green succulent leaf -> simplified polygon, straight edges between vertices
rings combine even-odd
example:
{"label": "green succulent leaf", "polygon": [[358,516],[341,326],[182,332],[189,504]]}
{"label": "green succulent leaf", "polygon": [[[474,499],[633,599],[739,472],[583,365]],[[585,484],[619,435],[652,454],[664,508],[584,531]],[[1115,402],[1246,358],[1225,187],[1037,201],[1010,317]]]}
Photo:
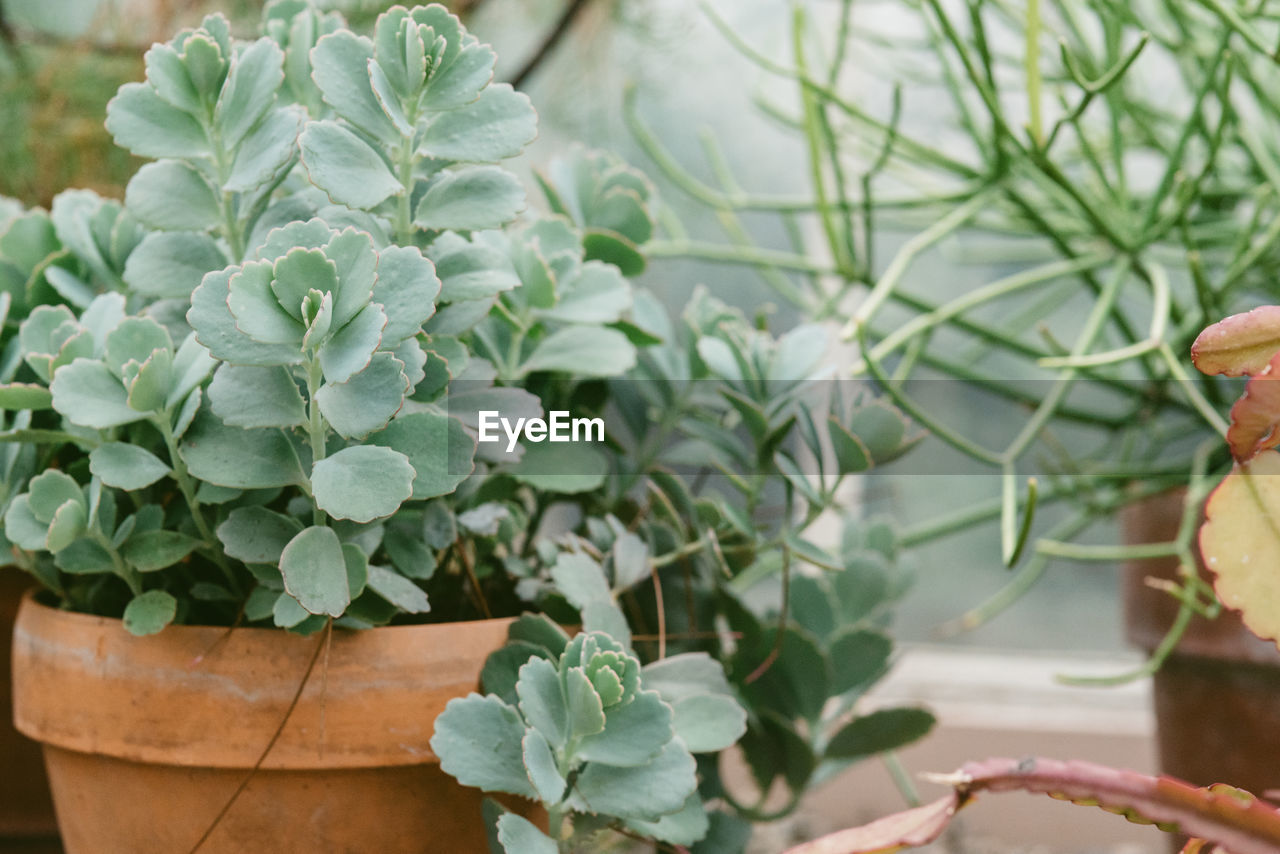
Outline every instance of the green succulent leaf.
{"label": "green succulent leaf", "polygon": [[[665,815],[654,821],[631,819],[626,822],[626,826],[636,833],[676,845],[691,846],[707,837],[711,824],[707,809],[696,792],[686,800],[681,810]],[[696,846],[694,850],[700,854],[712,854],[716,851],[726,851],[741,850],[732,848],[709,848],[705,852],[702,846]]]}
{"label": "green succulent leaf", "polygon": [[156,634],[172,622],[177,612],[177,601],[170,593],[160,590],[151,590],[135,596],[126,607],[123,616],[123,624],[127,631],[136,636]]}
{"label": "green succulent leaf", "polygon": [[11,502],[4,515],[5,536],[19,547],[28,551],[36,551],[45,549],[49,523],[38,520],[31,509],[29,495],[19,495]]}
{"label": "green succulent leaf", "polygon": [[606,708],[604,729],[581,739],[575,755],[581,759],[619,767],[645,764],[653,758],[673,736],[672,710],[655,691],[642,691],[627,703]]}
{"label": "green succulent leaf", "polygon": [[405,455],[390,448],[373,445],[361,445],[346,448],[317,462],[313,467],[311,485],[317,506],[336,518],[365,522],[389,515],[411,496],[415,470]]}
{"label": "green succulent leaf", "polygon": [[370,86],[368,65],[373,56],[373,43],[367,38],[358,36],[346,29],[325,36],[318,41],[312,53],[313,77],[325,100],[338,115],[383,141],[389,142],[398,139],[399,134],[380,106]]}
{"label": "green succulent leaf", "polygon": [[171,157],[181,158],[208,155],[210,150],[207,137],[199,122],[189,114],[165,101],[146,83],[128,83],[121,87],[118,93],[107,105],[106,127],[117,144],[139,156],[156,158]]}
{"label": "green succulent leaf", "polygon": [[[366,306],[319,348],[317,355],[325,377],[330,383],[341,383],[346,382],[369,365],[375,351],[381,343],[387,319],[380,305],[371,304]],[[335,308],[335,325],[339,309]]]}
{"label": "green succulent leaf", "polygon": [[549,744],[557,749],[564,748],[570,732],[569,709],[559,673],[554,663],[542,658],[532,658],[520,668],[516,688],[520,710],[528,724],[543,735]]}
{"label": "green succulent leaf", "polygon": [[492,162],[516,156],[537,136],[537,116],[527,96],[515,91],[509,84],[495,84],[488,86],[475,101],[442,114],[431,123],[418,149],[419,155],[445,160],[478,163]]}
{"label": "green succulent leaf", "polygon": [[55,554],[63,550],[86,531],[87,514],[86,507],[82,500],[77,497],[62,504],[54,514],[49,526],[44,547],[50,552]]}
{"label": "green succulent leaf", "polygon": [[[114,572],[116,567],[111,555],[102,545],[87,538],[80,538],[55,554],[55,564],[64,572],[75,575],[94,575]],[[6,516],[6,532],[10,531],[10,517]]]}
{"label": "green succulent leaf", "polygon": [[58,369],[50,387],[53,397],[54,408],[74,424],[85,427],[104,429],[134,422],[146,417],[147,413],[137,411],[128,405],[126,391],[120,380],[101,362],[79,357],[71,363]]}
{"label": "green succulent leaf", "polygon": [[180,452],[190,471],[195,477],[215,485],[239,489],[265,489],[307,483],[295,446],[280,429],[268,428],[247,430],[226,425],[210,411],[202,410],[183,437]]}
{"label": "green succulent leaf", "polygon": [[430,609],[427,597],[421,588],[405,577],[383,567],[375,565],[368,565],[368,585],[376,594],[406,613],[427,613]]}
{"label": "green succulent leaf", "polygon": [[167,231],[202,231],[215,227],[220,221],[220,211],[212,189],[201,174],[184,162],[166,159],[144,165],[130,181],[126,190],[126,203],[131,213],[148,226]]}
{"label": "green succulent leaf", "polygon": [[275,565],[279,563],[284,549],[293,538],[302,531],[303,525],[294,518],[258,506],[236,507],[217,528],[216,533],[227,556],[247,563],[270,564]]}
{"label": "green succulent leaf", "polygon": [[237,365],[259,365],[266,366],[299,364],[303,358],[300,350],[288,343],[282,344],[265,343],[254,338],[239,328],[228,305],[231,278],[238,273],[236,267],[207,274],[191,296],[192,305],[187,314],[187,320],[194,330],[198,341],[216,358]]}
{"label": "green succulent leaf", "polygon": [[530,821],[513,813],[505,813],[497,821],[497,838],[505,854],[557,854],[559,848],[555,842]]}
{"label": "green succulent leaf", "polygon": [[577,494],[595,490],[603,484],[609,472],[609,462],[605,454],[588,445],[568,443],[555,444],[544,443],[525,445],[522,458],[505,471],[518,481],[548,493]]}
{"label": "green succulent leaf", "polygon": [[49,469],[34,477],[28,485],[30,507],[36,519],[46,525],[50,523],[59,509],[68,501],[85,504],[85,500],[80,486],[75,479],[63,472],[55,469]]}
{"label": "green succulent leaf", "polygon": [[886,672],[892,645],[888,637],[878,632],[864,629],[848,629],[837,634],[830,642],[830,658],[832,665],[832,690],[841,693],[865,686]]}
{"label": "green succulent leaf", "polygon": [[583,553],[562,553],[551,568],[551,578],[556,588],[571,604],[580,609],[597,600],[612,600],[612,594],[603,569],[594,559]]}
{"label": "green succulent leaf", "polygon": [[430,746],[441,761],[441,768],[464,785],[494,792],[503,792],[526,797],[537,797],[524,768],[522,743],[526,728],[517,711],[496,697],[482,697],[472,693],[468,697],[451,700],[437,720]]}
{"label": "green succulent leaf", "polygon": [[271,39],[263,37],[247,45],[234,56],[214,109],[214,124],[219,128],[222,145],[234,150],[275,101],[275,94],[284,78],[283,64],[285,55]]}
{"label": "green succulent leaf", "polygon": [[539,315],[544,318],[568,323],[601,324],[616,322],[632,307],[632,295],[630,287],[615,267],[593,260],[584,265],[574,278],[563,285],[563,293],[556,305],[540,311]]}
{"label": "green succulent leaf", "polygon": [[696,789],[696,764],[691,754],[677,739],[666,744],[660,754],[647,764],[631,767],[619,767],[589,762],[580,773],[570,803],[578,810],[629,818],[656,820],[662,816],[679,810]]}
{"label": "green succulent leaf", "polygon": [[89,456],[90,471],[108,486],[132,491],[147,487],[171,473],[169,466],[153,454],[143,448],[123,442],[108,442],[94,449]]}
{"label": "green succulent leaf", "polygon": [[495,166],[477,166],[439,172],[432,177],[418,202],[414,219],[415,224],[423,228],[472,230],[495,229],[514,219],[525,207],[525,192],[518,179],[507,171]]}
{"label": "green succulent leaf", "polygon": [[[563,658],[560,665],[561,667],[569,732],[575,737],[583,737],[602,732],[606,724],[606,719],[603,700],[595,685],[582,666],[566,666]],[[598,680],[603,686],[606,680]]]}
{"label": "green succulent leaf", "polygon": [[208,396],[213,412],[227,425],[246,428],[277,427],[283,428],[303,425],[307,419],[305,402],[295,380],[286,367],[244,366],[223,363],[217,370],[208,388]]}
{"label": "green succulent leaf", "polygon": [[585,326],[559,329],[542,340],[520,366],[521,374],[545,371],[568,373],[580,376],[609,377],[622,374],[634,367],[636,359],[636,350],[624,334],[611,328]]}
{"label": "green succulent leaf", "polygon": [[123,557],[140,572],[151,572],[160,570],[176,564],[202,544],[199,540],[176,531],[161,530],[139,531],[132,535],[124,544],[121,550]]}
{"label": "green succulent leaf", "polygon": [[369,443],[394,449],[405,456],[414,469],[412,495],[413,499],[426,499],[452,493],[473,471],[476,443],[460,421],[442,414],[430,412],[415,412],[395,418],[387,428],[369,437]]}
{"label": "green succulent leaf", "polygon": [[383,342],[401,341],[417,335],[435,310],[435,299],[442,289],[433,264],[414,247],[392,246],[379,251],[377,261],[377,281],[372,290],[372,299],[383,307],[387,317],[387,324],[383,332]]}
{"label": "green succulent leaf", "polygon": [[227,264],[227,259],[212,237],[200,232],[151,232],[131,253],[123,271],[123,278],[132,290],[147,296],[161,298],[188,298],[200,284],[203,277],[211,271],[220,270]]}
{"label": "green succulent leaf", "polygon": [[362,438],[385,427],[402,406],[409,386],[402,362],[389,353],[377,352],[365,368],[342,383],[328,383],[316,392],[315,400],[332,428],[345,438]]}
{"label": "green succulent leaf", "polygon": [[541,800],[545,803],[558,803],[563,799],[567,786],[566,781],[558,769],[555,755],[545,737],[537,729],[531,729],[526,732],[523,742],[523,757],[527,773]]}
{"label": "green succulent leaf", "polygon": [[393,195],[403,192],[403,188],[392,172],[382,155],[350,130],[331,120],[308,123],[299,140],[304,165],[312,182],[325,191],[333,202],[357,208],[371,208]]}
{"label": "green succulent leaf", "polygon": [[250,192],[280,176],[285,169],[294,162],[297,154],[297,142],[306,120],[306,112],[298,107],[282,107],[271,111],[243,140],[236,149],[229,174],[221,189],[228,192]]}
{"label": "green succulent leaf", "polygon": [[689,696],[674,702],[672,706],[674,717],[673,722],[675,733],[692,753],[713,753],[726,749],[736,743],[746,731],[747,715],[741,705],[731,695],[707,694]]}
{"label": "green succulent leaf", "polygon": [[342,547],[337,535],[331,528],[324,526],[312,526],[298,533],[285,547],[280,558],[280,570],[284,580],[285,590],[310,613],[335,617],[341,616],[351,601],[347,569]]}
{"label": "green succulent leaf", "polygon": [[935,722],[933,715],[923,709],[909,708],[894,708],[881,710],[856,718],[836,733],[828,744],[825,753],[827,758],[848,760],[862,758],[904,746],[926,735],[932,728]]}
{"label": "green succulent leaf", "polygon": [[271,609],[272,621],[277,627],[290,629],[300,625],[314,616],[293,597],[287,593],[281,591],[276,597]]}

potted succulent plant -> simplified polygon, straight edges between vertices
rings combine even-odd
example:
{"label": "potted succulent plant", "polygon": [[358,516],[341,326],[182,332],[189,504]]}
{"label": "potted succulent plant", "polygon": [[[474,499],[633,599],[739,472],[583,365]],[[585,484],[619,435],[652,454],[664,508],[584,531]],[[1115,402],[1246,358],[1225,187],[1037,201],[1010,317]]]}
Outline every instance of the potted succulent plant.
{"label": "potted succulent plant", "polygon": [[[804,534],[836,501],[839,481],[907,448],[906,420],[882,403],[809,400],[827,356],[812,327],[775,337],[708,297],[694,302],[678,326],[625,277],[641,271],[653,226],[647,181],[613,158],[578,151],[542,179],[551,216],[525,216],[522,184],[496,163],[518,154],[537,129],[528,98],[491,80],[494,56],[440,5],[386,11],[366,38],[300,0],[278,0],[264,11],[262,38],[239,42],[217,14],[146,53],[147,81],[124,86],[108,108],[107,127],[122,146],[151,161],[130,180],[124,205],[74,190],[11,224],[0,248],[27,247],[15,260],[0,401],[6,411],[4,531],[17,562],[47,588],[24,602],[13,637],[16,726],[44,744],[67,851],[239,850],[265,840],[289,850],[428,850],[436,839],[477,851],[492,830],[514,852],[534,833],[515,812],[481,821],[480,798],[447,778],[542,801],[562,849],[609,827],[688,845],[713,825],[701,798],[723,795],[714,762],[692,759],[756,732],[752,768],[763,789],[780,774],[799,792],[825,761],[843,763],[920,736],[932,720],[915,709],[865,722],[852,703],[887,668],[886,608],[902,588],[890,569],[895,546],[883,527],[853,527],[837,550],[817,548]],[[586,444],[486,441],[489,415],[525,423],[559,412],[609,417],[608,435]],[[464,699],[431,730],[447,701],[474,687],[483,668],[488,699]],[[781,607],[749,598],[781,582]],[[572,641],[552,620],[583,627]]]}

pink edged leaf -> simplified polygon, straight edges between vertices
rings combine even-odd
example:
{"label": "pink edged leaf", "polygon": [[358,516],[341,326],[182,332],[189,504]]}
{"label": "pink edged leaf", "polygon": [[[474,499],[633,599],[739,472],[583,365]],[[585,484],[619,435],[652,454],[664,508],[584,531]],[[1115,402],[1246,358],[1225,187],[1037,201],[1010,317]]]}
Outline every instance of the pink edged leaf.
{"label": "pink edged leaf", "polygon": [[957,811],[968,800],[958,790],[948,796],[926,805],[884,817],[861,827],[846,829],[788,849],[784,854],[886,854],[906,848],[928,844],[939,837]]}
{"label": "pink edged leaf", "polygon": [[1162,830],[1183,832],[1236,854],[1280,854],[1280,811],[1241,790],[1223,786],[1200,789],[1173,778],[1157,777],[1080,761],[991,759],[967,764],[942,780],[955,787],[955,796],[859,828],[842,831],[789,850],[786,854],[872,854],[895,851],[904,846],[923,844],[935,839],[958,808],[979,791],[1030,791],[1086,805],[1095,805],[1139,823],[1154,824]]}
{"label": "pink edged leaf", "polygon": [[1264,368],[1249,380],[1244,393],[1232,407],[1227,438],[1233,457],[1240,462],[1248,461],[1262,451],[1280,445],[1280,387],[1280,353],[1276,353]]}
{"label": "pink edged leaf", "polygon": [[1197,368],[1207,374],[1224,374],[1230,376],[1252,375],[1262,371],[1280,349],[1280,306],[1263,306],[1244,313],[1233,315],[1203,330],[1192,345],[1191,356]]}
{"label": "pink edged leaf", "polygon": [[1204,564],[1214,575],[1214,588],[1225,606],[1240,611],[1245,625],[1263,639],[1280,640],[1280,555],[1280,453],[1264,452],[1250,461],[1238,464],[1213,491],[1205,507],[1206,519],[1199,530],[1199,545]]}

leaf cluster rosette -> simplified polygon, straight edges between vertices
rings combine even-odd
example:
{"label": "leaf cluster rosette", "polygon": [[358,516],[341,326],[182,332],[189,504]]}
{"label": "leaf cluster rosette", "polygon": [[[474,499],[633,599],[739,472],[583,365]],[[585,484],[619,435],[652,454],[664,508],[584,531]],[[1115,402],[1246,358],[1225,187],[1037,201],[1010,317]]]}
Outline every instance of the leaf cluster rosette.
{"label": "leaf cluster rosette", "polygon": [[536,117],[528,98],[505,84],[492,84],[495,53],[463,29],[458,19],[438,4],[407,9],[395,6],[377,18],[372,39],[342,29],[319,38],[312,53],[313,79],[334,117],[311,122],[301,138],[302,159],[311,180],[336,204],[366,212],[388,225],[397,242],[408,243],[418,231],[495,229],[510,221],[524,208],[525,196],[518,179],[492,163],[518,155],[536,133]]}
{"label": "leaf cluster rosette", "polygon": [[716,662],[702,654],[679,655],[642,667],[634,654],[607,634],[586,631],[571,639],[544,617],[523,617],[510,628],[511,645],[489,659],[483,675],[488,696],[473,695],[451,701],[437,721],[431,744],[445,770],[467,785],[532,798],[542,803],[551,818],[551,837],[514,812],[497,817],[495,832],[506,852],[557,851],[572,838],[583,840],[606,828],[621,829],[674,844],[689,845],[706,835],[708,819],[697,793],[695,753],[717,752],[733,744],[744,730],[745,716]]}

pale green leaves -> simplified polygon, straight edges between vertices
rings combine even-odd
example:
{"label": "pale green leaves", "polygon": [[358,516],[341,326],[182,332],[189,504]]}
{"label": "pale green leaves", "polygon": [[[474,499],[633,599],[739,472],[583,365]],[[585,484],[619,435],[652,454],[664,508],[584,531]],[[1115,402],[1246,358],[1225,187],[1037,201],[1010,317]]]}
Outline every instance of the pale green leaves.
{"label": "pale green leaves", "polygon": [[[581,633],[559,652],[530,640],[543,634],[535,621],[511,628],[512,645],[490,661],[524,649],[529,660],[520,668],[513,692],[519,706],[513,707],[497,697],[454,700],[438,722],[432,745],[446,770],[462,782],[495,791],[534,794],[548,809],[584,811],[609,819],[655,821],[682,811],[697,787],[695,760],[673,727],[674,710],[657,692],[641,689],[639,663],[632,653],[604,634]],[[672,680],[711,675],[711,688],[725,684],[723,674],[697,673],[699,661],[671,669]],[[744,714],[738,708],[729,725],[718,730],[719,738],[704,741],[722,743],[739,735]],[[483,750],[485,726],[496,729],[501,722],[500,745]],[[504,668],[486,666],[486,679]],[[476,773],[475,765],[485,762],[484,773]],[[691,685],[686,698],[700,695]],[[685,833],[687,843],[698,834]],[[502,763],[494,761],[501,750]]]}
{"label": "pale green leaves", "polygon": [[155,229],[202,231],[214,227],[219,221],[221,212],[213,190],[203,176],[188,164],[175,160],[162,160],[142,166],[130,181],[126,191],[126,205],[145,224]]}
{"label": "pale green leaves", "polygon": [[180,452],[192,474],[199,479],[219,486],[241,489],[274,488],[308,482],[294,444],[281,430],[268,428],[248,430],[225,425],[210,411],[204,410],[197,416],[184,437]]}
{"label": "pale green leaves", "polygon": [[442,114],[430,124],[418,149],[419,155],[443,160],[480,163],[496,161],[516,156],[536,137],[536,115],[527,96],[514,90],[507,84],[495,84],[488,87],[478,99],[469,104]]}
{"label": "pale green leaves", "polygon": [[369,445],[348,447],[316,463],[312,470],[311,485],[317,506],[336,518],[365,522],[391,514],[411,496],[415,470],[403,454],[386,447]]}
{"label": "pale green leaves", "polygon": [[[152,319],[131,316],[123,320],[106,335],[101,360],[82,356],[57,369],[50,386],[54,408],[75,425],[103,429],[123,425],[166,412],[184,403],[187,397],[212,369],[213,363],[201,346],[189,338],[176,355],[167,331]],[[91,343],[86,343],[86,355],[98,351]],[[81,340],[93,333],[84,332]]]}
{"label": "pale green leaves", "polygon": [[97,476],[108,486],[129,490],[135,490],[145,488],[170,473],[170,467],[153,454],[143,448],[120,442],[109,442],[91,451],[89,459],[91,473]]}
{"label": "pale green leaves", "polygon": [[473,694],[465,698],[451,700],[435,723],[435,731],[430,742],[431,748],[441,760],[441,768],[463,784],[480,788],[486,791],[503,792],[528,797],[537,796],[525,772],[522,743],[526,730],[525,724],[516,710],[496,697],[483,697]]}
{"label": "pale green leaves", "polygon": [[124,627],[133,635],[144,636],[157,633],[174,620],[177,610],[177,601],[171,594],[161,590],[151,590],[138,595],[126,606],[123,616]]}
{"label": "pale green leaves", "polygon": [[[490,85],[495,55],[465,31],[457,18],[438,5],[408,9],[394,7],[378,17],[373,40],[340,30],[319,39],[312,53],[315,84],[339,118],[310,122],[300,139],[302,158],[311,181],[337,203],[394,217],[401,235],[413,225],[432,230],[496,228],[511,220],[524,205],[524,193],[517,180],[498,169],[446,169],[453,163],[489,163],[518,155],[536,134],[536,116],[527,97],[504,84]],[[386,201],[397,196],[396,206]]]}
{"label": "pale green leaves", "polygon": [[[314,221],[288,226],[269,235],[261,259],[207,278],[193,295],[188,321],[214,356],[235,365],[286,366],[317,358],[329,383],[344,383],[369,366],[376,349],[392,350],[416,333],[435,309],[431,298],[439,287],[431,265],[415,249],[395,247],[384,251],[385,271],[379,272],[380,257],[368,235],[349,228],[337,233]],[[385,386],[384,369],[378,368],[376,382]],[[311,249],[317,235],[325,241]],[[292,240],[307,240],[307,244],[295,245]]]}
{"label": "pale green leaves", "polygon": [[32,479],[25,494],[14,499],[5,513],[5,532],[9,539],[20,547],[31,551],[46,550],[56,553],[62,551],[85,531],[88,515],[88,502],[79,484],[69,475],[57,470],[48,470]]}
{"label": "pale green leaves", "polygon": [[511,173],[494,166],[479,166],[439,172],[428,181],[416,209],[415,223],[424,228],[477,230],[498,228],[515,218],[525,205],[525,193],[520,183]]}
{"label": "pale green leaves", "polygon": [[341,543],[333,529],[323,526],[314,526],[305,529],[294,537],[283,550],[280,559],[280,569],[284,579],[285,590],[311,614],[326,614],[334,617],[341,616],[351,600],[346,564]]}
{"label": "pale green leaves", "polygon": [[[196,177],[213,191],[242,192],[253,190],[279,174],[293,159],[302,114],[295,108],[276,104],[276,94],[284,79],[284,53],[269,37],[241,46],[233,45],[225,18],[210,15],[196,31],[187,31],[167,44],[153,46],[146,56],[147,83],[126,84],[108,106],[107,127],[119,144],[142,156],[176,158],[198,164],[203,168],[183,176],[172,164],[143,174],[131,184],[128,203],[140,211],[142,218],[163,229],[204,229],[218,224],[208,216],[211,207],[192,178]],[[178,206],[187,197],[198,199],[199,206],[183,213]],[[162,173],[180,180],[169,193],[160,179]],[[159,215],[167,206],[179,214],[176,220],[166,223]]]}
{"label": "pale green leaves", "polygon": [[571,373],[583,376],[607,377],[621,374],[635,366],[636,351],[623,333],[611,328],[592,326],[576,326],[559,329],[541,340],[519,368],[522,374],[544,371]]}
{"label": "pale green leaves", "polygon": [[311,180],[328,194],[332,201],[358,208],[372,208],[390,196],[402,192],[402,186],[393,174],[383,155],[376,151],[351,131],[334,121],[326,120],[309,124],[300,139],[303,160]]}
{"label": "pale green leaves", "polygon": [[147,157],[181,157],[206,154],[210,151],[207,135],[195,117],[167,102],[151,87],[144,83],[124,84],[108,105],[106,126],[118,145],[128,149],[137,155]]}

